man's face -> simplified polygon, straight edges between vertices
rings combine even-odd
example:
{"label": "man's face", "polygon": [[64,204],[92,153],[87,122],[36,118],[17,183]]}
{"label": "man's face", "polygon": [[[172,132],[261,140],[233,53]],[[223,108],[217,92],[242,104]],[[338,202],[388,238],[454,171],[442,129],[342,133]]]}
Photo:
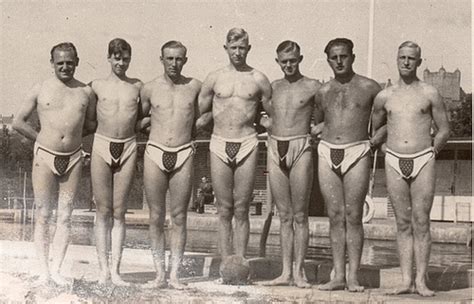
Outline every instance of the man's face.
{"label": "man's face", "polygon": [[416,71],[418,67],[421,63],[420,55],[417,49],[412,47],[404,47],[399,49],[398,53],[397,62],[398,69],[401,76],[405,76],[416,75]]}
{"label": "man's face", "polygon": [[61,81],[66,83],[74,78],[75,69],[78,64],[78,59],[75,55],[74,51],[70,50],[55,50],[53,54],[53,58],[51,61],[52,66],[54,69],[56,77]]}
{"label": "man's face", "polygon": [[348,47],[343,44],[338,44],[340,45],[335,45],[330,49],[327,60],[336,77],[337,76],[345,75],[352,72],[352,65],[354,61],[355,56],[350,52]]}
{"label": "man's face", "polygon": [[295,50],[294,51],[284,52],[282,52],[278,53],[278,57],[276,61],[279,65],[285,76],[292,76],[299,71],[299,64],[302,60],[303,56],[301,56],[299,52]]}
{"label": "man's face", "polygon": [[234,66],[240,66],[246,64],[246,58],[249,51],[251,47],[248,42],[248,41],[243,39],[239,39],[239,40],[228,42],[224,47],[228,54],[229,58],[231,62]]}
{"label": "man's face", "polygon": [[131,55],[129,51],[122,51],[121,53],[117,53],[113,54],[108,57],[108,61],[110,62],[112,71],[115,74],[119,76],[124,76],[129,67],[131,60]]}
{"label": "man's face", "polygon": [[187,61],[187,56],[186,58],[185,50],[181,48],[165,48],[160,59],[163,65],[165,74],[172,78],[180,76],[182,71],[183,67]]}

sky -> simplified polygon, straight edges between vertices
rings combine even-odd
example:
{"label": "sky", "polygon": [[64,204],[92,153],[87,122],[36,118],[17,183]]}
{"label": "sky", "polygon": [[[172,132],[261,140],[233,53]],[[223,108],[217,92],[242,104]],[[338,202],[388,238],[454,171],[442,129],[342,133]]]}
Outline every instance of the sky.
{"label": "sky", "polygon": [[[107,45],[110,40],[118,37],[126,39],[132,46],[132,61],[127,75],[149,82],[163,72],[159,59],[161,45],[170,40],[179,40],[188,47],[188,61],[182,73],[203,81],[208,73],[227,64],[228,59],[223,47],[227,31],[234,27],[243,27],[249,34],[252,47],[247,60],[250,65],[266,74],[270,81],[281,78],[282,73],[275,61],[275,49],[280,42],[288,39],[296,41],[301,47],[304,59],[300,66],[302,73],[309,77],[327,81],[332,75],[323,50],[328,41],[337,37],[347,37],[354,41],[356,58],[353,69],[364,76],[368,74],[369,16],[370,0],[335,0],[211,1],[164,1],[139,0],[133,1],[71,1],[24,1],[0,0],[0,114],[10,115],[17,112],[30,88],[35,84],[55,75],[49,62],[51,46],[68,40],[75,44],[79,52],[80,62],[76,72],[76,78],[84,82],[108,76],[110,69],[107,59]],[[374,0],[374,21],[372,78],[380,82],[398,79],[395,61],[398,45],[406,40],[416,41],[421,46],[423,62],[418,73],[420,79],[425,68],[436,71],[442,66],[450,73],[457,68],[461,71],[461,85],[465,92],[472,92],[472,65],[471,0]]]}

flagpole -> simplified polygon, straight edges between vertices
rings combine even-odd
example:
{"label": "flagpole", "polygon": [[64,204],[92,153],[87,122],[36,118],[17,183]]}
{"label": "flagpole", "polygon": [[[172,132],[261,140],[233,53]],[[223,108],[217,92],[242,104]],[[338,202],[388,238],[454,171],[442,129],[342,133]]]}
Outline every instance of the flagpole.
{"label": "flagpole", "polygon": [[374,20],[374,4],[375,0],[370,0],[369,17],[369,26],[368,47],[368,55],[367,76],[368,78],[372,78],[373,66],[373,50]]}

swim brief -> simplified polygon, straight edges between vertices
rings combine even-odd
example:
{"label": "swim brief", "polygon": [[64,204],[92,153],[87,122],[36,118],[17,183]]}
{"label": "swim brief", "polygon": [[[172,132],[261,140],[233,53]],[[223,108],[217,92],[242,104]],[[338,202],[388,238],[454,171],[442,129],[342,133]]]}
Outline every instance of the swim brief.
{"label": "swim brief", "polygon": [[280,137],[272,135],[268,138],[268,147],[271,157],[276,164],[284,171],[289,171],[298,160],[302,156],[304,152],[311,148],[311,135],[307,134],[300,135],[285,137]]}
{"label": "swim brief", "polygon": [[107,137],[103,135],[96,133],[94,137],[94,140],[92,153],[100,156],[110,167],[115,168],[119,168],[137,149],[136,138],[135,134],[131,137],[124,139],[118,139]]}
{"label": "swim brief", "polygon": [[247,136],[241,138],[235,139],[229,139],[218,136],[213,134],[211,137],[209,149],[213,153],[221,159],[225,163],[230,166],[235,167],[239,165],[255,148],[258,144],[257,133],[254,133]]}
{"label": "swim brief", "polygon": [[332,144],[321,139],[318,149],[318,155],[326,160],[331,169],[340,176],[342,176],[346,173],[361,159],[370,151],[370,144],[369,140],[364,140],[346,144]]}
{"label": "swim brief", "polygon": [[161,170],[169,173],[178,169],[179,169],[194,152],[194,147],[192,142],[182,145],[178,147],[168,147],[149,140],[146,145],[145,153]]}
{"label": "swim brief", "polygon": [[60,176],[64,175],[70,171],[82,158],[82,147],[80,146],[72,152],[58,152],[47,148],[43,146],[37,142],[35,142],[34,149],[34,158],[41,161],[47,165],[55,175]]}
{"label": "swim brief", "polygon": [[402,176],[406,180],[414,179],[419,173],[424,166],[432,159],[434,159],[435,154],[432,146],[419,152],[411,154],[403,154],[395,152],[387,147],[385,159],[387,164],[389,165]]}

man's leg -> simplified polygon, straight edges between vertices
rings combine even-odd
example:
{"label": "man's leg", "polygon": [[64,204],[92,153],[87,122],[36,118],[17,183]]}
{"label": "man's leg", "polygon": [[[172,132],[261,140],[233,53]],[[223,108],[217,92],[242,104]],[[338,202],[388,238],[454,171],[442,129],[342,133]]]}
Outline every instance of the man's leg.
{"label": "man's leg", "polygon": [[39,280],[41,284],[46,284],[50,277],[48,262],[49,258],[49,245],[50,241],[49,234],[49,226],[51,214],[51,207],[52,201],[56,199],[57,195],[58,185],[57,179],[51,171],[49,167],[36,159],[33,164],[32,175],[33,188],[36,207],[36,216],[34,236],[34,241],[36,249],[36,254],[38,259],[40,270],[40,276]]}
{"label": "man's leg", "polygon": [[171,260],[171,268],[169,285],[177,289],[181,289],[185,288],[185,285],[179,282],[178,277],[179,270],[183,257],[186,241],[186,232],[187,208],[188,206],[192,188],[193,166],[193,155],[191,155],[182,166],[182,167],[173,173],[169,183],[171,203],[170,206],[171,224],[170,238]]}
{"label": "man's leg", "polygon": [[291,204],[290,189],[289,179],[280,168],[272,159],[267,158],[271,191],[276,205],[277,206],[280,220],[280,242],[282,258],[282,274],[274,280],[262,282],[261,284],[266,286],[279,285],[289,285],[292,279],[293,251],[294,238],[293,223],[293,212]]}
{"label": "man's leg", "polygon": [[258,150],[256,147],[248,156],[236,169],[234,175],[234,213],[235,221],[234,242],[235,254],[244,258],[245,257],[249,236],[249,211],[250,201],[252,197],[255,181]]}
{"label": "man's leg", "polygon": [[73,208],[73,201],[78,190],[82,172],[82,162],[79,162],[73,167],[69,173],[61,177],[59,185],[58,206],[57,215],[56,230],[53,242],[51,273],[51,277],[58,285],[64,285],[68,283],[60,274],[60,268],[65,256],[69,241],[71,226],[71,216]]}
{"label": "man's leg", "polygon": [[125,237],[125,214],[127,210],[127,202],[129,193],[132,186],[135,175],[136,165],[137,153],[133,153],[113,176],[113,224],[111,232],[111,245],[112,257],[111,280],[115,285],[124,286],[129,286],[129,283],[123,281],[120,275],[120,265],[123,248],[123,244]]}
{"label": "man's leg", "polygon": [[232,254],[232,218],[234,214],[234,209],[233,190],[234,186],[233,171],[219,158],[212,152],[210,154],[210,164],[212,183],[217,202],[216,204],[219,217],[219,246],[221,255],[223,258]]}
{"label": "man's leg", "polygon": [[304,261],[308,245],[309,237],[308,210],[313,181],[313,170],[308,170],[308,168],[313,168],[312,150],[306,150],[290,172],[291,197],[293,212],[295,231],[294,253],[295,259],[295,270],[293,274],[295,285],[301,288],[308,288],[312,286],[307,281],[304,271]]}
{"label": "man's leg", "polygon": [[335,274],[334,278],[329,282],[319,286],[319,290],[340,290],[345,288],[345,244],[346,240],[345,221],[345,212],[343,186],[341,178],[335,173],[332,170],[324,158],[319,157],[318,173],[321,191],[328,213],[330,225],[330,238],[333,263]]}
{"label": "man's leg", "polygon": [[168,178],[165,173],[163,173],[153,161],[145,155],[144,160],[144,181],[145,191],[150,213],[149,224],[152,256],[157,274],[156,275],[156,279],[144,287],[158,288],[166,286],[165,273],[165,240],[164,225],[166,217],[166,192],[168,188]]}
{"label": "man's leg", "polygon": [[389,197],[394,209],[397,226],[397,241],[402,277],[402,285],[401,287],[388,292],[388,294],[395,294],[414,293],[414,288],[412,278],[413,256],[413,242],[412,219],[412,206],[410,200],[410,191],[408,183],[386,162],[385,165],[387,189]]}
{"label": "man's leg", "polygon": [[349,268],[346,280],[349,292],[362,292],[365,288],[359,285],[357,274],[359,269],[363,246],[364,234],[362,222],[363,210],[363,206],[368,189],[369,179],[369,165],[370,157],[367,155],[358,161],[356,165],[349,170],[345,175],[343,179],[344,189],[345,215],[346,227],[346,244],[349,261]]}
{"label": "man's leg", "polygon": [[430,213],[433,201],[435,186],[435,161],[433,159],[424,167],[412,183],[411,186],[413,235],[414,237],[414,246],[415,250],[414,253],[416,265],[416,272],[415,285],[417,293],[423,296],[433,296],[435,293],[426,286],[426,273],[429,262],[431,242],[430,227]]}
{"label": "man's leg", "polygon": [[96,248],[100,270],[98,282],[104,285],[110,277],[110,273],[108,261],[108,240],[110,240],[111,227],[112,223],[113,191],[113,177],[111,169],[105,161],[98,154],[93,154],[91,158],[91,177],[93,194],[96,204],[96,215],[95,230]]}

